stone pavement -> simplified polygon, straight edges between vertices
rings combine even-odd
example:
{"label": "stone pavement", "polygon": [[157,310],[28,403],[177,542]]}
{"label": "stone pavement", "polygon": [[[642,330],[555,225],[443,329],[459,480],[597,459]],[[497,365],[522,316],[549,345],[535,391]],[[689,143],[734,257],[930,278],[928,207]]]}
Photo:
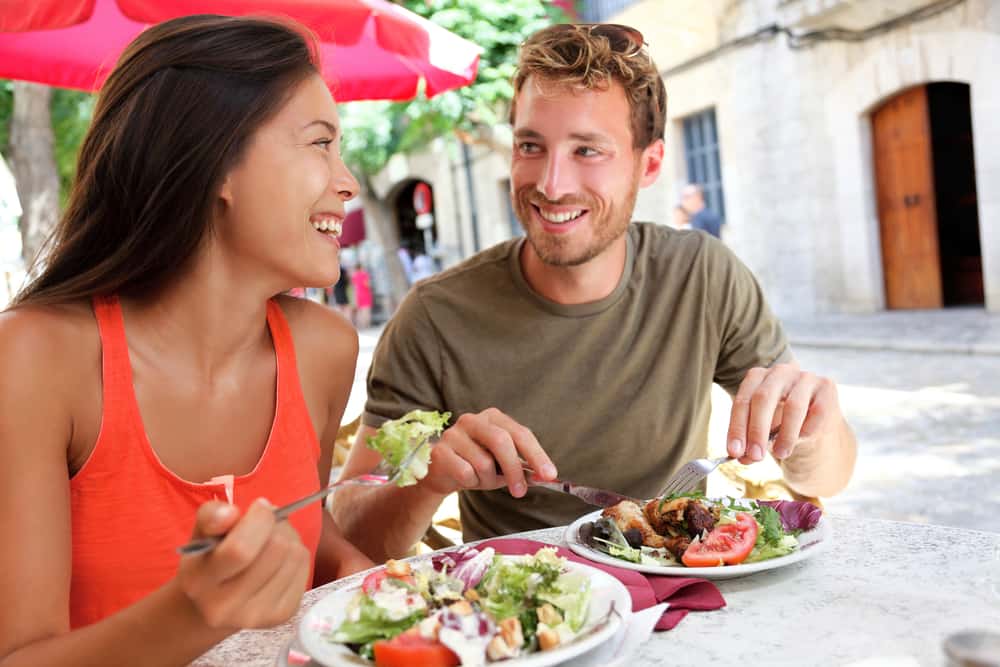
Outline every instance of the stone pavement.
{"label": "stone pavement", "polygon": [[1000,356],[1000,313],[987,313],[983,308],[961,307],[936,310],[908,311],[887,311],[871,314],[825,314],[806,317],[785,317],[783,322],[793,346],[826,347],[865,350],[889,350],[928,353]]}

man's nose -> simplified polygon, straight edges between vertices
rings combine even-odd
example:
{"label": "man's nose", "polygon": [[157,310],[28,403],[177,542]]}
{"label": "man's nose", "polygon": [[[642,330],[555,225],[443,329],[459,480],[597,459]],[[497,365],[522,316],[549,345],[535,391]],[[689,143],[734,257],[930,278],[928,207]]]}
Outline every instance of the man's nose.
{"label": "man's nose", "polygon": [[544,170],[536,189],[550,201],[557,201],[565,195],[570,194],[574,191],[571,183],[572,171],[571,165],[566,164],[565,158],[555,153],[550,153],[546,158]]}

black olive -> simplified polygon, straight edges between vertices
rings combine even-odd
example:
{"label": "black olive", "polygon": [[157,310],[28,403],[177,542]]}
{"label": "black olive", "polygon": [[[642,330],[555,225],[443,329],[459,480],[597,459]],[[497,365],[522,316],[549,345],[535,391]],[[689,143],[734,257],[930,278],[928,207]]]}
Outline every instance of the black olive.
{"label": "black olive", "polygon": [[580,525],[578,532],[578,538],[581,543],[589,546],[593,546],[593,539],[592,541],[594,524],[591,522],[585,522]]}
{"label": "black olive", "polygon": [[641,530],[634,528],[624,531],[623,535],[631,548],[638,548],[642,546],[643,542],[643,538]]}
{"label": "black olive", "polygon": [[600,539],[611,541],[612,539],[612,533],[607,524],[605,519],[597,520],[593,525],[593,536]]}

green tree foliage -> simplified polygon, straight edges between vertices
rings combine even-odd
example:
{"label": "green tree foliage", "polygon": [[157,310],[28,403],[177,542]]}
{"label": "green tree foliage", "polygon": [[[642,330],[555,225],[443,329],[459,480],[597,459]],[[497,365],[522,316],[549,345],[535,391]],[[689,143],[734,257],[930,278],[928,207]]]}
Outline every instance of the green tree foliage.
{"label": "green tree foliage", "polygon": [[51,106],[52,121],[55,138],[55,156],[60,178],[60,202],[65,205],[75,175],[78,151],[89,126],[96,97],[91,94],[67,89],[54,89]]}
{"label": "green tree foliage", "polygon": [[[89,126],[95,99],[93,95],[77,91],[54,88],[51,106],[51,117],[55,139],[55,156],[61,183],[60,201],[65,203],[75,172],[78,149]],[[12,82],[0,79],[0,154],[9,157],[10,124],[13,111],[13,89]]]}
{"label": "green tree foliage", "polygon": [[342,150],[347,162],[360,173],[370,175],[380,170],[393,154],[417,150],[436,138],[456,130],[475,133],[481,128],[488,128],[503,122],[513,93],[511,82],[519,45],[531,33],[555,21],[566,20],[562,10],[545,0],[401,0],[400,5],[483,47],[477,77],[473,84],[426,99],[423,95],[410,102],[353,102],[342,105],[343,141]]}

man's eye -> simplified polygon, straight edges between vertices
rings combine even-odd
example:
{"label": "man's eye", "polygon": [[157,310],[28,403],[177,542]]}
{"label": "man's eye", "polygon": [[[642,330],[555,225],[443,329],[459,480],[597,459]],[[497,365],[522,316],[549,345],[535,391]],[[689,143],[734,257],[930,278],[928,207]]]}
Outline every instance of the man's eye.
{"label": "man's eye", "polygon": [[598,150],[588,147],[581,147],[577,149],[577,153],[582,156],[587,157],[595,156],[599,154]]}
{"label": "man's eye", "polygon": [[537,144],[529,142],[523,142],[518,145],[519,152],[524,153],[533,153],[538,151],[539,147]]}

